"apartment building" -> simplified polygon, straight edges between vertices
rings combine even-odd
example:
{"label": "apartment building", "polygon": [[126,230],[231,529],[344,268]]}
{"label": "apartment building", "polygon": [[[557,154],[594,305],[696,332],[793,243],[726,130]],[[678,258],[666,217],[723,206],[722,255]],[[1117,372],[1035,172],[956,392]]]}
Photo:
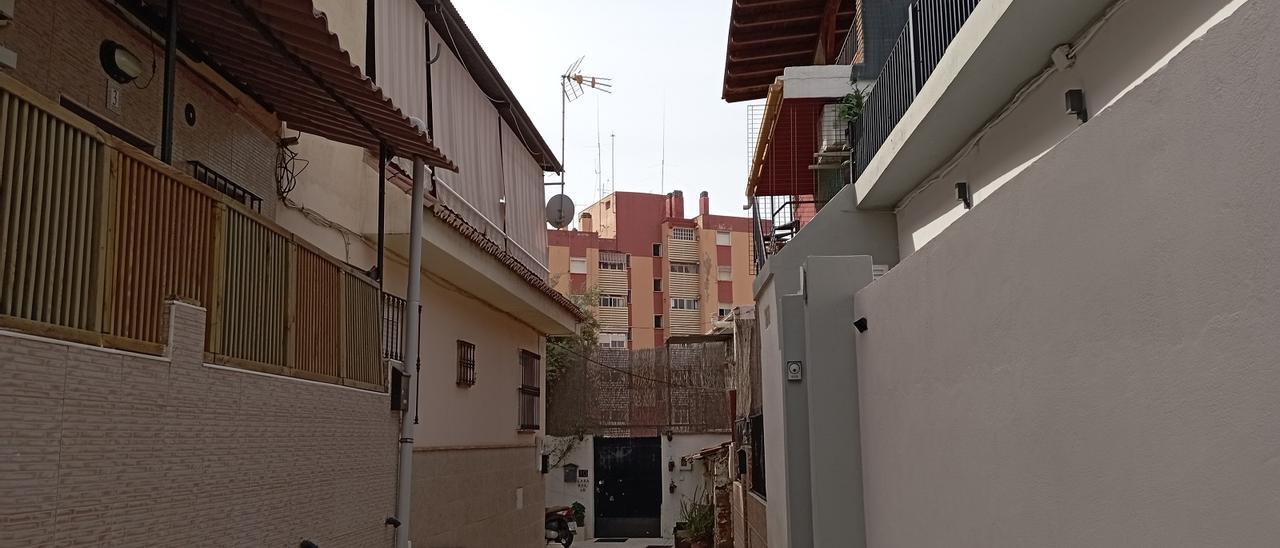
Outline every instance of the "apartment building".
{"label": "apartment building", "polygon": [[1142,543],[1175,546],[1266,544],[1279,531],[1267,517],[1277,485],[1266,458],[1280,442],[1252,427],[1279,411],[1272,396],[1280,382],[1270,366],[1277,320],[1277,242],[1269,154],[1280,109],[1264,99],[1280,73],[1274,28],[1280,6],[1261,0],[1161,1],[922,0],[911,4],[864,107],[853,152],[853,180],[763,265],[754,287],[760,324],[769,546],[983,546],[1027,543],[1092,546]]}
{"label": "apartment building", "polygon": [[736,305],[751,303],[752,251],[750,219],[710,214],[710,197],[705,191],[700,194],[698,215],[689,218],[685,216],[682,190],[665,195],[618,191],[583,209],[576,230],[547,230],[549,265],[554,286],[564,295],[581,295],[594,289],[600,296],[596,310],[602,347],[639,349],[661,346],[671,336],[705,334]]}

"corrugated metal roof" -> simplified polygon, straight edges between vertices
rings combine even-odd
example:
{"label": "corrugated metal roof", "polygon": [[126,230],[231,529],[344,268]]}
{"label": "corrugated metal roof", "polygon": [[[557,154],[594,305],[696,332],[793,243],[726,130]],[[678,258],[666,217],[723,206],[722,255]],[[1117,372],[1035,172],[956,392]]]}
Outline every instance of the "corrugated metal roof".
{"label": "corrugated metal roof", "polygon": [[[375,151],[384,142],[398,157],[421,157],[430,165],[455,171],[457,167],[368,79],[340,45],[337,36],[329,31],[325,16],[314,8],[311,0],[199,0],[179,3],[179,36],[195,46],[219,72],[257,98],[294,129]],[[161,18],[168,3],[164,0],[145,0],[146,7]]]}

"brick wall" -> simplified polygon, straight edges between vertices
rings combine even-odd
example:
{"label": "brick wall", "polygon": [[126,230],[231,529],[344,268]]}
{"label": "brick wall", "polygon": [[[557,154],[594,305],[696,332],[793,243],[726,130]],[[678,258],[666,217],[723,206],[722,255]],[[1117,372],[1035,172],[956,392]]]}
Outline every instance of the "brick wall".
{"label": "brick wall", "polygon": [[167,357],[150,357],[77,345],[0,331],[0,546],[68,545],[79,546],[294,546],[308,538],[323,547],[389,546],[393,533],[382,521],[394,512],[398,419],[382,394],[202,365],[204,310],[187,304],[170,305],[170,346]]}
{"label": "brick wall", "polygon": [[[19,55],[14,77],[56,102],[64,96],[159,147],[161,129],[164,46],[149,40],[114,8],[99,0],[59,0],[55,1],[18,1],[14,23],[0,29],[0,43]],[[187,160],[198,160],[263,198],[263,214],[272,215],[276,201],[275,183],[276,137],[278,129],[266,128],[272,117],[240,93],[226,93],[184,64],[179,62],[175,94],[174,143],[174,165],[186,173],[191,173]],[[106,98],[110,80],[101,67],[98,47],[109,38],[135,54],[144,64],[143,74],[133,82],[120,85],[120,113],[107,109]],[[190,127],[183,119],[183,110],[188,103],[196,109],[196,124]],[[153,60],[156,66],[154,76],[151,67]],[[249,120],[266,119],[258,124]]]}
{"label": "brick wall", "polygon": [[412,542],[415,547],[540,548],[544,547],[545,484],[539,469],[539,455],[535,446],[486,448],[414,450],[414,462]]}

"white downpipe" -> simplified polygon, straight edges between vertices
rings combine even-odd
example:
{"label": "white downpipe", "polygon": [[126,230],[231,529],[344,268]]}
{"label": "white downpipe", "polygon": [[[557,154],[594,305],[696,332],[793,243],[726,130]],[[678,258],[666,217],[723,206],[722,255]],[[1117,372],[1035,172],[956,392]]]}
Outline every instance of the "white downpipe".
{"label": "white downpipe", "polygon": [[415,158],[413,165],[413,180],[411,206],[410,253],[407,278],[406,331],[404,357],[405,385],[409,392],[408,402],[402,414],[402,425],[399,443],[399,472],[396,509],[396,517],[400,524],[395,530],[397,548],[409,548],[412,486],[412,466],[415,425],[412,420],[411,410],[416,409],[418,391],[411,386],[409,381],[417,382],[420,330],[422,245],[426,169],[422,158]]}

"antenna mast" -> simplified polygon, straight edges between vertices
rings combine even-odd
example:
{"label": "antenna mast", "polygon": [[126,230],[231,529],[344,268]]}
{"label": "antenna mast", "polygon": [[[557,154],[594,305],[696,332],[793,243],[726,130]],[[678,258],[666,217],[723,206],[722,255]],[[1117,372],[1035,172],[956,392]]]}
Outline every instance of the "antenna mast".
{"label": "antenna mast", "polygon": [[573,62],[560,77],[560,82],[562,90],[562,121],[561,144],[561,163],[560,182],[551,184],[558,184],[560,188],[560,194],[564,194],[565,180],[566,132],[567,104],[581,97],[584,93],[584,86],[607,93],[611,93],[611,79],[600,77],[583,75],[579,70],[585,55]]}

